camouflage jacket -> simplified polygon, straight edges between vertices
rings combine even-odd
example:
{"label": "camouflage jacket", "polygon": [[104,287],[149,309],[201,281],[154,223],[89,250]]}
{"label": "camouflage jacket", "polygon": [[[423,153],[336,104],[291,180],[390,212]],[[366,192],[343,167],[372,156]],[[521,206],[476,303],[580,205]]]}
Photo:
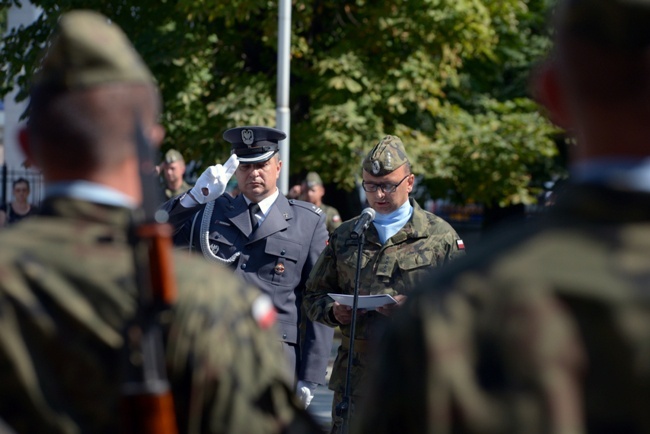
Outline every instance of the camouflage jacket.
{"label": "camouflage jacket", "polygon": [[543,222],[484,241],[464,259],[446,268],[438,277],[414,293],[391,326],[381,350],[377,375],[372,380],[367,406],[359,417],[358,432],[371,433],[633,433],[650,432],[650,285],[650,193],[615,191],[593,186],[570,187]]}
{"label": "camouflage jacket", "polygon": [[171,190],[169,187],[165,186],[164,190],[166,199],[170,199],[183,193],[184,193],[192,188],[193,187],[184,180],[183,181],[180,187],[176,190]]}
{"label": "camouflage jacket", "polygon": [[[136,293],[133,252],[128,240],[129,210],[70,199],[46,199],[41,215],[30,218],[0,233],[0,418],[20,433],[119,433],[120,368],[123,340],[122,331],[136,310]],[[166,360],[181,433],[276,433],[305,420],[306,416],[296,405],[287,381],[282,350],[277,342],[273,328],[263,329],[253,317],[252,306],[260,292],[243,284],[226,270],[185,255],[178,255],[175,265],[179,293],[177,303],[160,318],[166,334]]]}
{"label": "camouflage jacket", "polygon": [[339,213],[337,209],[331,206],[325,204],[321,204],[320,207],[326,215],[326,226],[327,230],[330,234],[337,228],[341,225],[342,221]]}
{"label": "camouflage jacket", "polygon": [[[407,294],[434,267],[438,267],[465,253],[457,245],[458,235],[448,223],[433,214],[423,211],[416,202],[411,200],[414,210],[411,218],[404,227],[382,245],[375,227],[371,224],[366,233],[366,241],[362,252],[359,295],[380,294]],[[358,244],[350,243],[349,234],[356,220],[344,222],[332,235],[328,245],[321,255],[310,275],[305,296],[304,305],[311,319],[334,327],[339,324],[332,321],[329,314],[334,302],[327,293],[354,294]],[[355,368],[351,390],[358,390],[358,385],[362,383],[370,353],[367,348],[380,339],[388,318],[375,311],[370,311],[358,316],[355,332],[355,348],[358,353],[358,363]],[[340,391],[344,389],[349,346],[344,344],[339,349],[329,384],[331,390]],[[350,334],[350,325],[340,325],[344,341]]]}

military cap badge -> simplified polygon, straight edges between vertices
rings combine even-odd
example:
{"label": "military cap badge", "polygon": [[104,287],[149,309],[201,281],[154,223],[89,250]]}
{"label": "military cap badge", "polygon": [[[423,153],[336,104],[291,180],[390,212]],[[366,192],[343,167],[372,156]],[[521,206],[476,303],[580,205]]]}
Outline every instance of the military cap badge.
{"label": "military cap badge", "polygon": [[251,145],[254,141],[254,134],[252,130],[250,129],[243,129],[241,132],[242,142],[247,145]]}

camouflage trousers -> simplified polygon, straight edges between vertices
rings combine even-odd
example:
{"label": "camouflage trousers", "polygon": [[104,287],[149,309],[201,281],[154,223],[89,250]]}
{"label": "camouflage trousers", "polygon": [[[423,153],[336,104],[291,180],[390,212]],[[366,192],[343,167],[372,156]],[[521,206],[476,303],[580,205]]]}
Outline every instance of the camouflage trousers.
{"label": "camouflage trousers", "polygon": [[[329,434],[338,434],[342,433],[343,422],[344,422],[342,415],[337,417],[336,407],[343,401],[343,393],[339,392],[334,392],[333,398],[332,409],[332,426]],[[359,396],[351,395],[350,400],[349,419],[347,420],[351,421],[353,417],[356,404],[363,398]],[[348,427],[348,433],[350,428],[351,423]]]}

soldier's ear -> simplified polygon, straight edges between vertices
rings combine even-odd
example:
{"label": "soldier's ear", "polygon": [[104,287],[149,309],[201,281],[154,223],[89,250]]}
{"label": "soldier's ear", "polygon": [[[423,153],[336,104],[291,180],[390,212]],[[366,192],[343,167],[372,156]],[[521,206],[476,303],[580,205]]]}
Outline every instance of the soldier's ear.
{"label": "soldier's ear", "polygon": [[158,124],[155,124],[151,129],[149,138],[154,147],[158,148],[162,142],[165,136],[165,128]]}
{"label": "soldier's ear", "polygon": [[409,193],[411,193],[413,189],[415,177],[413,173],[411,173],[406,181],[407,183],[407,188]]}
{"label": "soldier's ear", "polygon": [[564,91],[557,66],[552,60],[549,60],[535,68],[531,77],[531,90],[535,99],[546,108],[548,118],[557,125],[565,129],[569,129],[572,124],[566,93]]}

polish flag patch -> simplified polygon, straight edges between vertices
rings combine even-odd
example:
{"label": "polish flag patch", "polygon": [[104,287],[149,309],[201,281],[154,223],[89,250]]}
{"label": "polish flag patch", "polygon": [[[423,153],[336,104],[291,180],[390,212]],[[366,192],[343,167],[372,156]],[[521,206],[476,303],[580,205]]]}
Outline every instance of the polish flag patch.
{"label": "polish flag patch", "polygon": [[252,313],[255,320],[262,329],[268,329],[276,322],[277,316],[277,312],[269,297],[265,295],[259,295],[254,301],[252,305]]}
{"label": "polish flag patch", "polygon": [[458,239],[457,241],[456,239],[457,246],[459,250],[465,250],[465,246],[463,241],[462,239]]}

